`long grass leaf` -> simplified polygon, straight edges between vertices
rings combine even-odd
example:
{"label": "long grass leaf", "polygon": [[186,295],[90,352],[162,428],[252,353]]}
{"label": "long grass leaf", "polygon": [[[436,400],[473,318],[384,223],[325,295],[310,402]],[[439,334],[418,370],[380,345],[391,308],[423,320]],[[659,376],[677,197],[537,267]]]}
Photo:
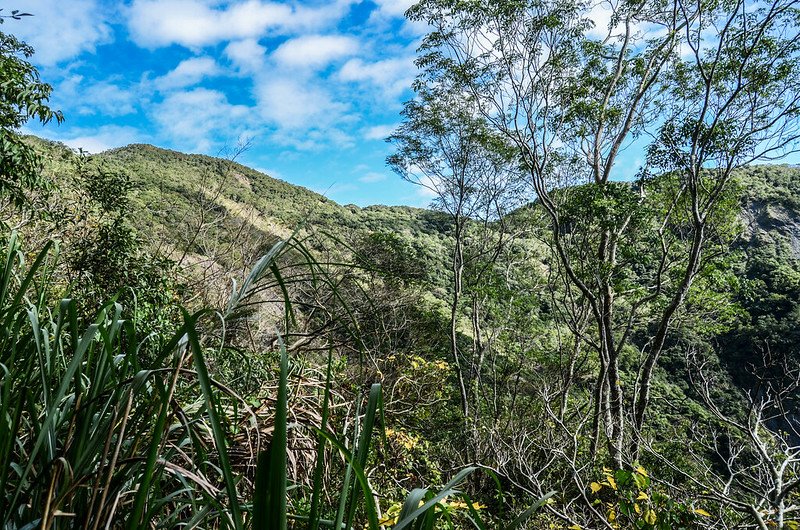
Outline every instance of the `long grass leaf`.
{"label": "long grass leaf", "polygon": [[254,504],[254,521],[253,530],[285,530],[287,526],[286,512],[287,508],[286,492],[287,478],[288,414],[288,358],[285,346],[281,342],[280,370],[278,394],[277,398],[273,433],[268,450],[259,455]]}
{"label": "long grass leaf", "polygon": [[[382,387],[380,383],[376,383],[371,386],[370,391],[367,408],[362,424],[361,433],[356,450],[356,454],[359,467],[363,470],[366,466],[371,445],[372,437],[378,411],[382,409]],[[348,515],[346,521],[346,527],[351,527],[355,511],[355,502],[350,501]],[[357,488],[354,487],[352,494],[354,498],[358,493]],[[369,494],[368,490],[364,490],[365,495]]]}
{"label": "long grass leaf", "polygon": [[[368,481],[364,472],[354,457],[340,441],[329,432],[322,430],[316,430],[322,436],[337,449],[351,466],[357,480],[360,484],[363,495],[369,530],[378,530],[379,527],[375,503]],[[335,523],[333,527],[341,527],[341,523]]]}
{"label": "long grass leaf", "polygon": [[400,530],[407,527],[415,522],[418,517],[435,508],[435,505],[445,497],[460,493],[455,487],[463,482],[466,477],[478,469],[475,467],[469,467],[462,470],[437,493],[434,495],[421,506],[407,515],[404,519],[398,521],[392,530]]}
{"label": "long grass leaf", "polygon": [[[310,530],[318,530],[319,526],[319,512],[323,486],[322,482],[324,466],[325,440],[322,436],[318,436],[318,442],[316,458],[316,464],[313,478],[311,507],[309,512]],[[333,351],[330,347],[328,354],[326,373],[320,429],[325,429],[328,421],[331,387]]]}
{"label": "long grass leaf", "polygon": [[551,491],[539,499],[532,505],[513,520],[504,530],[515,530],[520,527],[550,499],[557,492]]}
{"label": "long grass leaf", "polygon": [[205,401],[215,443],[219,457],[219,463],[224,479],[229,499],[229,504],[234,530],[243,530],[243,526],[237,491],[233,476],[233,472],[227,452],[226,438],[217,411],[213,391],[202,348],[200,344],[195,325],[196,321],[203,313],[191,316],[183,309],[184,319],[187,323],[186,331],[192,351],[195,368]]}

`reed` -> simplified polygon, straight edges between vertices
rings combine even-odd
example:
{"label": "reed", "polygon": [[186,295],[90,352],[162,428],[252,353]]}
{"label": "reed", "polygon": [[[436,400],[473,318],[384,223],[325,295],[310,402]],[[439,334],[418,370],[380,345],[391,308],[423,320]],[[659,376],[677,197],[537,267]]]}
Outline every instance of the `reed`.
{"label": "reed", "polygon": [[[304,425],[318,436],[310,515],[302,517],[287,513],[287,487],[292,480],[287,470],[289,355],[281,342],[279,379],[273,433],[265,449],[256,435],[245,447],[257,460],[254,485],[233,467],[229,453],[232,443],[231,426],[257,419],[246,400],[211,377],[206,361],[206,348],[199,323],[209,312],[183,313],[183,322],[146,367],[140,364],[140,351],[146,343],[137,340],[137,322],[123,318],[123,307],[112,301],[101,309],[92,323],[79,322],[76,300],[64,299],[53,308],[47,307],[59,248],[50,242],[28,264],[17,234],[11,234],[4,252],[0,272],[0,467],[8,471],[0,476],[0,524],[5,530],[140,528],[218,528],[268,530],[292,528],[380,528],[379,511],[366,472],[373,445],[383,434],[383,405],[381,384],[372,385],[363,405],[359,398],[352,446],[344,435],[329,430],[332,352],[329,356],[320,425]],[[444,498],[463,498],[470,508],[467,520],[479,530],[488,527],[460,487],[474,468],[467,468],[439,490],[413,490],[408,496],[393,528],[433,529],[448,514],[439,504]],[[285,249],[292,247],[314,267],[313,257],[298,242],[280,242],[264,256],[234,294],[221,321],[238,318],[265,280],[279,287],[285,298],[287,330],[294,320],[289,292],[277,264]],[[339,453],[346,463],[338,492],[323,492],[323,457],[329,449]],[[336,511],[333,520],[322,519],[323,508]],[[322,506],[327,498],[337,498],[336,506]],[[317,273],[314,281],[325,281]]]}

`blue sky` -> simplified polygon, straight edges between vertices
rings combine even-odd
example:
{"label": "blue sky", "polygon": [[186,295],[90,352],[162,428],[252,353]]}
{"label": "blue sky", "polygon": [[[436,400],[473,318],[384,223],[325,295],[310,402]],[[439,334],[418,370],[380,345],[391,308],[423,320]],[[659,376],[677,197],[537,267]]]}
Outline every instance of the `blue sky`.
{"label": "blue sky", "polygon": [[229,0],[127,0],[25,0],[17,7],[35,15],[20,21],[8,21],[2,28],[35,46],[34,61],[43,79],[54,86],[53,105],[63,110],[67,120],[61,126],[29,127],[26,131],[94,152],[131,143],[147,143],[187,152],[217,155],[246,137],[253,143],[238,161],[277,177],[318,191],[341,203],[427,205],[428,199],[421,189],[404,182],[384,165],[391,148],[383,140],[399,122],[403,102],[411,96],[410,85],[415,76],[414,56],[425,28],[404,20],[403,13],[413,2],[405,0]]}
{"label": "blue sky", "polygon": [[[244,139],[251,139],[251,148],[237,160],[275,177],[318,191],[342,204],[401,204],[426,207],[431,197],[427,189],[406,183],[384,165],[391,148],[384,140],[399,123],[403,102],[413,96],[410,87],[417,72],[413,59],[427,27],[405,20],[403,14],[413,0],[19,0],[14,7],[35,15],[20,21],[9,20],[1,27],[33,45],[37,52],[33,59],[44,80],[54,85],[53,106],[63,110],[67,121],[60,126],[30,127],[26,131],[94,152],[133,143],[148,143],[185,152],[223,155]],[[643,139],[631,143],[616,165],[618,177],[632,178],[642,161]],[[600,39],[609,30],[610,12],[601,1],[587,14],[596,24],[589,34]],[[797,154],[786,161],[799,161]]]}

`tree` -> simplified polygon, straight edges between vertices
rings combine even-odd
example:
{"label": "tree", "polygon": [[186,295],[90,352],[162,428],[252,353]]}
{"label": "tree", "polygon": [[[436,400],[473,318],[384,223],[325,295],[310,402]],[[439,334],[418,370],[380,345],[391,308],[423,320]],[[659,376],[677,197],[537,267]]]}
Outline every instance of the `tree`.
{"label": "tree", "polygon": [[[591,393],[591,454],[605,444],[611,463],[618,469],[637,461],[659,359],[696,280],[711,269],[731,239],[733,208],[730,191],[735,169],[760,160],[770,160],[797,149],[800,97],[799,31],[797,1],[781,0],[752,4],[743,0],[717,2],[673,0],[618,1],[596,4],[558,0],[483,1],[423,0],[409,11],[409,16],[433,27],[421,48],[419,85],[437,87],[437,93],[466,94],[488,127],[514,146],[527,183],[536,191],[538,205],[547,213],[550,234],[548,241],[569,298],[588,310],[592,329],[586,332],[573,325],[572,332],[594,353],[598,364]],[[625,173],[620,153],[633,144],[647,152],[634,183],[619,183]],[[599,37],[592,29],[592,7],[604,9],[610,22]],[[622,361],[632,366],[623,374]],[[574,306],[562,305],[567,314]]]}
{"label": "tree", "polygon": [[[467,95],[447,92],[419,85],[415,99],[406,103],[403,113],[405,121],[388,140],[395,145],[397,152],[388,158],[388,164],[405,179],[426,189],[432,195],[433,207],[448,214],[452,227],[452,245],[450,301],[450,349],[464,418],[469,419],[473,412],[474,383],[478,381],[483,366],[479,335],[477,298],[473,298],[471,322],[475,339],[472,354],[465,355],[459,342],[459,326],[468,252],[467,248],[471,223],[483,221],[484,227],[492,220],[501,220],[509,206],[512,189],[510,176],[513,158],[508,145],[488,127],[477,111],[474,99]],[[472,258],[490,257],[496,259],[505,241],[502,237],[491,248],[480,251]],[[485,230],[478,240],[484,244],[489,240]]]}
{"label": "tree", "polygon": [[[32,118],[45,125],[54,119],[60,124],[63,120],[63,115],[49,107],[48,103],[52,87],[40,81],[38,71],[28,60],[34,53],[31,47],[10,35],[0,32],[0,193],[16,206],[21,206],[25,201],[25,191],[41,185],[40,162],[33,149],[22,141],[18,133],[19,129]],[[17,18],[26,14],[13,11],[9,17]]]}

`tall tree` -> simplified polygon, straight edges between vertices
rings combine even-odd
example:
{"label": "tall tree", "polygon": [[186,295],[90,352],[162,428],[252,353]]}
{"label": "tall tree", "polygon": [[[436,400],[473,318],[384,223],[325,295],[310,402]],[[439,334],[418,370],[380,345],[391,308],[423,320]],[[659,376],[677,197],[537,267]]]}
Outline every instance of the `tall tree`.
{"label": "tall tree", "polygon": [[[474,383],[479,376],[481,365],[480,345],[474,341],[472,351],[465,355],[459,343],[459,328],[465,273],[470,253],[467,248],[471,223],[482,220],[486,223],[501,219],[509,205],[509,198],[512,194],[510,177],[512,156],[508,146],[487,124],[477,111],[474,98],[466,94],[449,93],[420,85],[417,91],[417,97],[407,103],[403,112],[405,121],[389,139],[396,148],[396,153],[388,158],[389,165],[405,179],[424,188],[432,199],[434,208],[446,213],[452,223],[452,246],[450,300],[450,348],[460,399],[462,413],[467,420],[473,412]],[[484,249],[480,256],[497,256],[502,239],[490,250]],[[474,326],[477,310],[475,300],[472,306]]]}
{"label": "tall tree", "polygon": [[[423,0],[408,12],[412,19],[427,22],[433,29],[422,46],[420,85],[436,86],[439,93],[468,94],[487,125],[513,145],[549,222],[552,248],[568,288],[576,291],[590,309],[594,332],[580,338],[596,352],[598,365],[593,394],[593,450],[604,439],[611,460],[620,467],[636,459],[652,391],[654,372],[672,326],[695,281],[716,255],[708,246],[724,239],[728,192],[734,169],[752,162],[771,158],[796,149],[800,86],[797,0],[747,1],[622,0],[597,4],[559,0],[484,1]],[[629,277],[630,257],[625,251],[646,242],[655,246],[658,258],[635,285]],[[645,334],[633,385],[624,385],[620,364],[634,331]],[[631,144],[648,149],[634,185],[618,183],[629,173],[620,154]],[[591,219],[589,236],[576,237],[568,219]],[[606,14],[608,27],[595,28],[591,18]],[[564,192],[566,183],[582,184],[581,192]],[[669,187],[659,174],[671,174]]]}

